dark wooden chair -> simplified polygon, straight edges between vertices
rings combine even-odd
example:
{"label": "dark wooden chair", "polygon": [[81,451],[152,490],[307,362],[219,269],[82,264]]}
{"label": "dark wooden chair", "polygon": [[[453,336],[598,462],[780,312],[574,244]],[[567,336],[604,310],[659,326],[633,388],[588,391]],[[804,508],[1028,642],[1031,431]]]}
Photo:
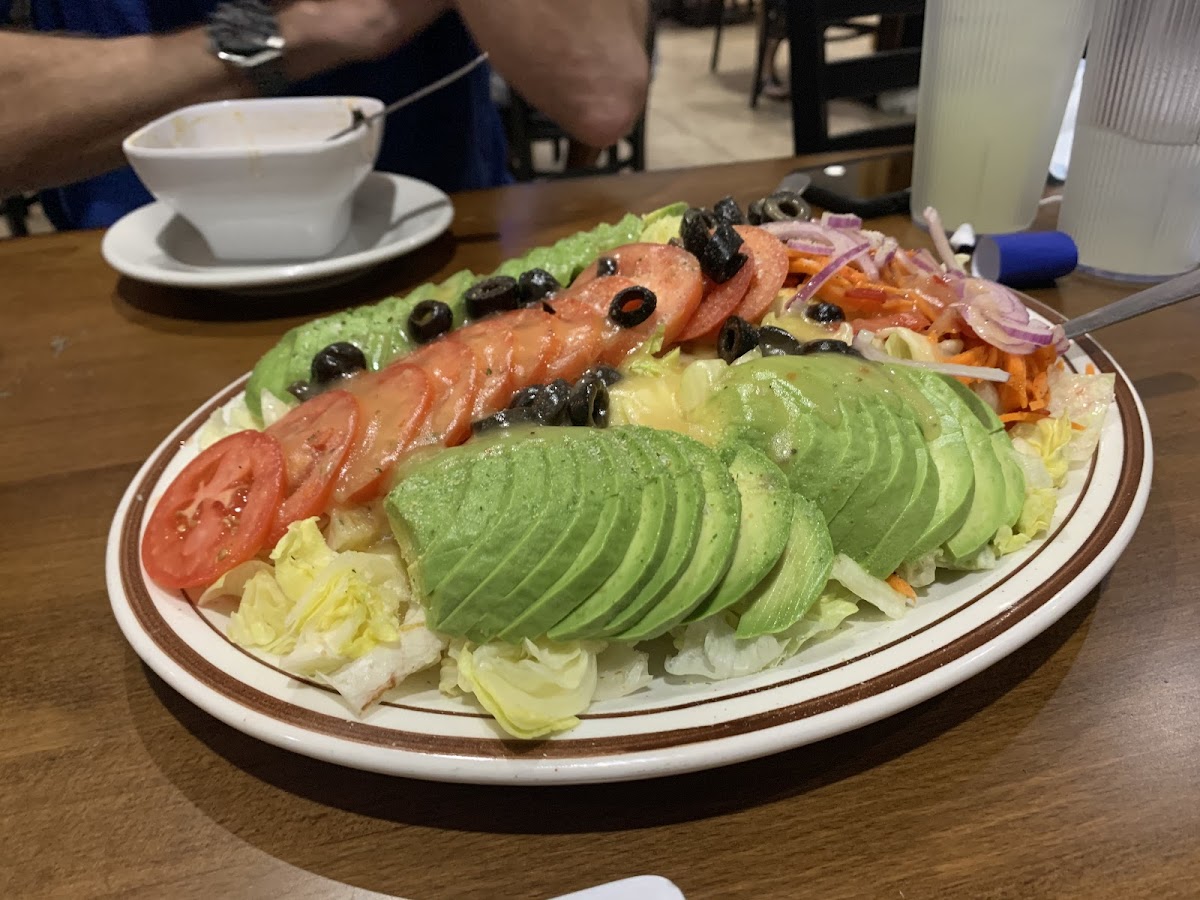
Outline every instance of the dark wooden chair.
{"label": "dark wooden chair", "polygon": [[[754,0],[713,0],[707,5],[709,9],[708,15],[712,18],[714,26],[714,38],[710,62],[710,72],[715,72],[718,66],[723,27],[727,24],[739,24],[748,20],[754,16],[756,4]],[[769,4],[772,0],[763,0]]]}
{"label": "dark wooden chair", "polygon": [[881,14],[888,16],[919,15],[924,13],[924,0],[787,0],[787,29],[790,47],[791,85],[794,149],[796,154],[856,149],[912,143],[916,131],[913,124],[892,125],[831,137],[828,132],[828,102],[833,99],[874,97],[883,92],[917,85],[920,68],[920,46],[880,50],[866,57],[827,62],[825,56],[825,29],[850,18]]}

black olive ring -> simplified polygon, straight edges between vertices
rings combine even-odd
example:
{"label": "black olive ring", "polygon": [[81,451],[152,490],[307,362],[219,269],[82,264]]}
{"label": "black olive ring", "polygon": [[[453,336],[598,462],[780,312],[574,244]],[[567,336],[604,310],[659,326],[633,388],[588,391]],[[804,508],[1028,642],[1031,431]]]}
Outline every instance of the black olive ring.
{"label": "black olive ring", "polygon": [[610,304],[608,316],[618,326],[629,328],[642,324],[654,313],[657,303],[656,295],[649,289],[643,286],[637,285],[620,290],[613,298]]}

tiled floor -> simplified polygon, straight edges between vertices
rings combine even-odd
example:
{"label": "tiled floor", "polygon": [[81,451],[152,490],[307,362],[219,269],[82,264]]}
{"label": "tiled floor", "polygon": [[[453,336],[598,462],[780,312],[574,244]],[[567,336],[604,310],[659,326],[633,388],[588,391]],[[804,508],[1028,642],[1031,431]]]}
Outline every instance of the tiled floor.
{"label": "tiled floor", "polygon": [[[756,110],[748,107],[755,55],[756,28],[751,24],[725,27],[718,68],[713,74],[708,69],[713,37],[712,28],[685,28],[669,22],[662,26],[657,38],[658,52],[647,112],[647,168],[654,170],[792,155],[789,102],[762,97]],[[836,134],[870,125],[891,123],[904,120],[854,102],[836,101],[830,105],[830,132]],[[832,40],[826,47],[830,60],[871,52],[871,38],[857,37],[850,40]],[[31,232],[50,231],[50,225],[36,208],[30,224]],[[777,70],[787,78],[787,45],[778,53]],[[0,238],[7,235],[6,225],[0,221]]]}
{"label": "tiled floor", "polygon": [[[749,100],[756,50],[756,28],[752,23],[724,28],[717,72],[708,72],[714,29],[690,29],[666,23],[658,32],[658,57],[650,93],[647,117],[647,168],[654,169],[675,168],[751,159],[774,158],[793,154],[789,102],[762,97],[756,110],[749,107]],[[829,125],[832,135],[868,126],[905,121],[858,103],[837,101],[830,104]],[[827,59],[839,59],[869,53],[872,49],[871,37],[858,37],[848,40],[831,40],[827,45]],[[787,45],[778,52],[777,71],[787,79]]]}

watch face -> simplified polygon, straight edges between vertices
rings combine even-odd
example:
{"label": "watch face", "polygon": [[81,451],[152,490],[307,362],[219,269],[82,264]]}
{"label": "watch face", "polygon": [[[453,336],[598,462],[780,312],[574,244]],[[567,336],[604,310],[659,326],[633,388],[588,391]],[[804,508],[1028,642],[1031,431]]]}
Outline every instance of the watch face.
{"label": "watch face", "polygon": [[282,47],[282,42],[274,15],[269,8],[258,0],[241,0],[234,2],[221,4],[213,14],[209,24],[209,32],[211,39],[218,49],[227,54],[247,56]]}

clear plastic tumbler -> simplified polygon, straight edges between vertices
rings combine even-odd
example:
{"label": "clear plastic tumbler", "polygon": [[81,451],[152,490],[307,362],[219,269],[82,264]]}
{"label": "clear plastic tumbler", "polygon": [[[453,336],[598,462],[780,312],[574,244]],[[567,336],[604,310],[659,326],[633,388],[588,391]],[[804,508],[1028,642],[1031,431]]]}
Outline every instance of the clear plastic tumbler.
{"label": "clear plastic tumbler", "polygon": [[928,0],[926,6],[916,126],[912,212],[918,222],[926,205],[936,207],[947,230],[969,221],[980,234],[1010,232],[1027,228],[1035,218],[1055,144],[1092,17],[1093,0]]}
{"label": "clear plastic tumbler", "polygon": [[1098,0],[1089,46],[1078,117],[1058,227],[1076,239],[1081,267],[1103,275],[1130,280],[1158,280],[1200,266],[1200,0]]}

